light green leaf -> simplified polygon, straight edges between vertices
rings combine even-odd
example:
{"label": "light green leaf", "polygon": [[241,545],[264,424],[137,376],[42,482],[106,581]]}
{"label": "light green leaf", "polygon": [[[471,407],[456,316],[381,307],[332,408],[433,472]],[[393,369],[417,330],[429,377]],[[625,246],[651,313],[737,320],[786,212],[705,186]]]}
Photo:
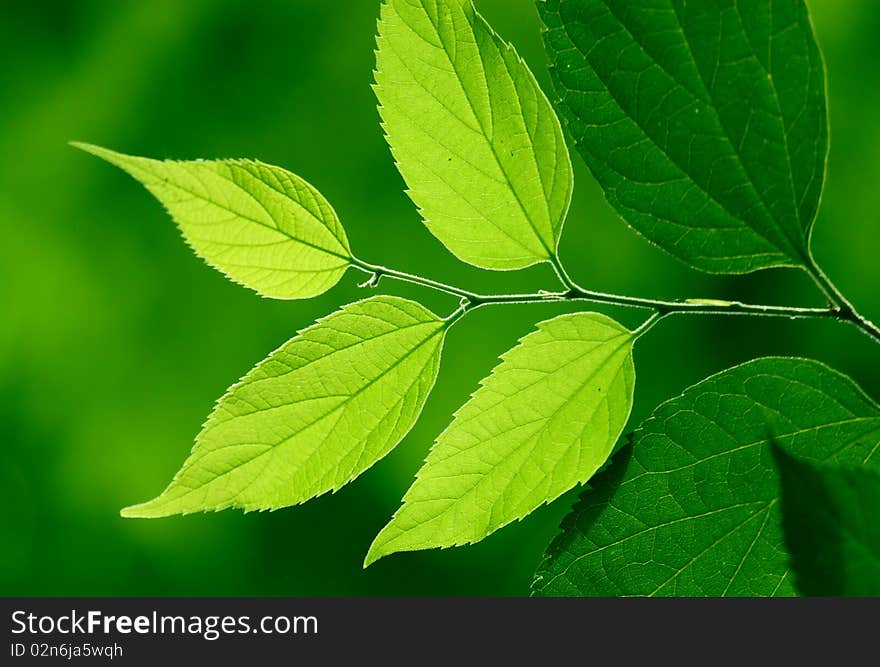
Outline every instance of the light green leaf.
{"label": "light green leaf", "polygon": [[375,88],[386,135],[399,168],[430,231],[461,260],[488,269],[519,269],[547,260],[554,255],[571,198],[573,172],[558,118],[531,72],[512,47],[501,39],[475,10],[470,0],[386,0],[382,7],[379,31]]}
{"label": "light green leaf", "polygon": [[163,161],[125,155],[87,144],[73,144],[123,169],[144,185],[167,209],[181,230],[186,241],[200,257],[231,279],[267,297],[282,299],[302,299],[319,295],[336,285],[350,265],[351,255],[345,232],[331,206],[316,189],[295,175],[281,168],[249,160],[193,161]]}
{"label": "light green leaf", "polygon": [[395,516],[376,538],[366,558],[366,565],[392,552],[474,543],[590,478],[605,463],[631,412],[635,376],[631,350],[636,335],[602,314],[584,313],[561,316],[543,323],[502,357],[502,361],[458,413],[449,427],[441,434]]}
{"label": "light green leaf", "polygon": [[874,470],[835,466],[821,466],[797,460],[779,447],[775,451],[782,482],[783,526],[797,588],[803,594],[811,596],[880,596],[880,475]]}
{"label": "light green leaf", "polygon": [[604,189],[607,199],[629,224],[655,244],[698,269],[712,272],[741,273],[774,266],[801,266],[809,263],[808,240],[823,186],[828,139],[824,68],[803,0],[721,0],[688,2],[681,0],[537,0],[547,31],[545,38],[563,116],[582,156]]}
{"label": "light green leaf", "polygon": [[348,305],[295,336],[231,388],[220,401],[198,437],[193,452],[165,492],[153,501],[123,510],[123,516],[147,518],[232,507],[254,510],[275,509],[300,503],[348,483],[388,453],[405,436],[415,422],[434,383],[447,324],[417,303],[396,297],[382,296]]}
{"label": "light green leaf", "polygon": [[642,596],[773,596],[794,594],[781,523],[779,478],[770,444],[772,440],[803,461],[880,467],[880,408],[850,379],[817,362],[786,358],[767,358],[746,363],[705,380],[658,408],[634,434],[632,445],[621,451],[607,471],[597,477],[563,524],[562,534],[553,542],[537,574],[533,590],[537,595]]}

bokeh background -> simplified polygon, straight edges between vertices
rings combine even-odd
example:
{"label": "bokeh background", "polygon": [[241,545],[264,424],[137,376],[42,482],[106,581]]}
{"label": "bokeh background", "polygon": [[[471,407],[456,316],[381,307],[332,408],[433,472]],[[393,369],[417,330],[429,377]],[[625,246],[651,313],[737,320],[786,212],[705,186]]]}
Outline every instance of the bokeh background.
{"label": "bokeh background", "polygon": [[[120,519],[118,509],[159,493],[186,456],[203,419],[227,386],[301,327],[362,294],[352,272],[332,292],[309,302],[271,302],[230,283],[191,254],[158,204],[126,175],[66,145],[78,139],[153,157],[253,157],[289,168],[315,184],[337,208],[356,252],[365,259],[486,291],[554,288],[549,268],[497,275],[462,265],[425,231],[388,156],[370,87],[378,0],[1,0],[0,7],[0,355],[0,595],[516,595],[526,593],[533,569],[573,498],[572,494],[471,548],[391,556],[363,572],[360,563],[372,537],[390,516],[436,435],[502,353],[538,321],[564,310],[561,305],[481,310],[455,328],[448,343],[438,384],[418,426],[390,456],[338,494],[273,514],[245,515],[233,511],[148,522]],[[880,319],[880,4],[875,0],[811,0],[816,28],[828,64],[832,137],[828,185],[814,236],[815,255],[866,316]],[[637,348],[638,383],[633,425],[660,402],[707,375],[759,355],[790,354],[817,358],[853,376],[871,394],[880,398],[880,349],[856,331],[833,323],[678,317],[655,329]],[[576,194],[561,248],[575,279],[590,288],[661,297],[712,297],[820,306],[817,290],[799,271],[768,271],[744,277],[712,277],[690,270],[635,235],[612,213],[580,160],[576,158]],[[477,5],[501,33],[514,42],[546,86],[547,78],[536,11],[530,0],[478,0]],[[417,298],[444,314],[456,305],[430,293],[386,283],[382,289]],[[629,326],[638,322],[639,313],[604,309]]]}

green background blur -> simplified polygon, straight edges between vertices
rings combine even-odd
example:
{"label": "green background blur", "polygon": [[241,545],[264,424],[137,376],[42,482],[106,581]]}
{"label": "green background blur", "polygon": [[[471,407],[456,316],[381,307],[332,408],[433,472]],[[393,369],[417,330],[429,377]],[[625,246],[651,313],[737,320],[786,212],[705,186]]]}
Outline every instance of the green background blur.
{"label": "green background blur", "polygon": [[[451,333],[437,386],[420,422],[393,454],[336,495],[270,514],[225,513],[148,521],[122,520],[117,510],[160,493],[184,459],[203,419],[226,387],[292,334],[345,302],[362,297],[353,272],[325,296],[308,302],[271,302],[228,282],[189,252],[161,208],[139,185],[114,168],[65,145],[77,139],[152,157],[252,157],[286,167],[315,184],[337,208],[358,256],[483,291],[555,288],[549,268],[494,274],[460,264],[425,230],[406,196],[382,136],[370,86],[377,0],[81,0],[73,1],[0,0],[0,429],[0,595],[513,595],[526,593],[531,573],[573,498],[572,494],[471,548],[390,556],[364,572],[360,564],[371,539],[393,511],[437,433],[504,352],[535,323],[566,308],[547,305],[477,311]],[[813,240],[817,259],[866,315],[880,320],[880,223],[880,3],[875,0],[812,0],[816,29],[828,63],[832,138],[828,185]],[[665,322],[638,345],[635,424],[658,403],[707,375],[759,355],[792,354],[816,358],[850,374],[875,397],[880,397],[880,350],[857,331],[834,323],[682,317]],[[707,276],[686,268],[636,236],[612,213],[582,163],[576,158],[576,193],[561,252],[575,279],[589,288],[659,297],[713,297],[820,306],[816,288],[798,271],[770,271],[737,278]],[[547,78],[535,9],[529,0],[478,0],[477,5],[500,32],[515,43],[546,86]],[[446,298],[385,282],[381,289],[418,298],[444,315],[456,306]],[[628,326],[639,322],[639,313],[605,309]]]}

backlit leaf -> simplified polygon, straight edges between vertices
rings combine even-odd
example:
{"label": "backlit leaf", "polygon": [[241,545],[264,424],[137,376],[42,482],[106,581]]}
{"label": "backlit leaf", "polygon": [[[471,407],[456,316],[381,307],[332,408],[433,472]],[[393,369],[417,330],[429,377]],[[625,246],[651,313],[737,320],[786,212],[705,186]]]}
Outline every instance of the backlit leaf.
{"label": "backlit leaf", "polygon": [[233,507],[249,510],[275,509],[299,503],[345,485],[383,457],[411,430],[435,381],[447,323],[417,303],[395,297],[381,296],[348,305],[297,335],[250,372],[221,399],[197,439],[193,452],[165,492],[153,501],[123,510],[123,516],[147,518]]}
{"label": "backlit leaf", "polygon": [[589,479],[605,462],[626,423],[631,410],[635,375],[632,358],[633,333],[601,314],[580,313],[547,320],[502,357],[502,361],[458,413],[449,427],[441,434],[395,516],[375,539],[366,560],[367,564],[392,552],[458,545],[477,542],[499,528],[526,515]]}
{"label": "backlit leaf", "polygon": [[430,231],[462,260],[489,269],[518,269],[548,260],[555,253],[571,197],[572,183],[571,163],[557,116],[529,69],[511,46],[497,36],[468,0],[387,0],[382,6],[379,30],[375,88],[386,135],[413,202],[418,206]]}
{"label": "backlit leaf", "polygon": [[295,175],[281,168],[249,160],[189,161],[163,161],[125,155],[92,145],[75,145],[121,168],[143,184],[168,210],[180,228],[187,242],[199,256],[233,280],[250,288],[264,296],[281,299],[302,299],[319,295],[335,285],[350,265],[351,255],[346,235],[332,207],[316,189]]}

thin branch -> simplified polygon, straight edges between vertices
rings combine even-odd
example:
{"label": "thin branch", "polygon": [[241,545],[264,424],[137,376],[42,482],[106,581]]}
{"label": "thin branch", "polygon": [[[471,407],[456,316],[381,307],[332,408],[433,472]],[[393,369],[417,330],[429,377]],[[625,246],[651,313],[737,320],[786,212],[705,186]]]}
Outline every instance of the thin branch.
{"label": "thin branch", "polygon": [[667,316],[658,312],[654,312],[643,324],[633,331],[634,338],[639,338],[649,331]]}
{"label": "thin branch", "polygon": [[561,261],[557,252],[549,261],[555,273],[562,284],[567,290],[576,290],[577,286],[567,273]]}
{"label": "thin branch", "polygon": [[838,314],[838,319],[849,322],[876,341],[880,341],[880,328],[872,322],[860,314],[836,286],[828,277],[810,254],[808,258],[807,271],[828,299],[833,308]]}
{"label": "thin branch", "polygon": [[[450,317],[450,322],[456,321],[469,311],[486,306],[537,303],[572,302],[587,302],[654,311],[659,316],[650,320],[652,325],[668,315],[686,314],[703,315],[732,315],[789,318],[794,319],[827,319],[846,322],[861,330],[880,344],[880,329],[862,317],[839,295],[840,301],[827,308],[805,308],[742,303],[737,301],[726,301],[694,299],[675,301],[652,299],[592,291],[580,287],[569,278],[558,260],[552,263],[562,282],[567,284],[567,291],[493,295],[481,294],[419,276],[364,262],[360,260],[354,260],[352,266],[368,274],[370,278],[362,286],[376,287],[383,277],[421,286],[459,298],[462,306]],[[839,294],[831,284],[834,294]]]}
{"label": "thin branch", "polygon": [[368,274],[370,278],[360,287],[376,287],[383,277],[426,287],[463,299],[470,300],[479,299],[479,295],[463,289],[419,276],[395,270],[382,266],[370,264],[357,259],[352,259],[352,266]]}

